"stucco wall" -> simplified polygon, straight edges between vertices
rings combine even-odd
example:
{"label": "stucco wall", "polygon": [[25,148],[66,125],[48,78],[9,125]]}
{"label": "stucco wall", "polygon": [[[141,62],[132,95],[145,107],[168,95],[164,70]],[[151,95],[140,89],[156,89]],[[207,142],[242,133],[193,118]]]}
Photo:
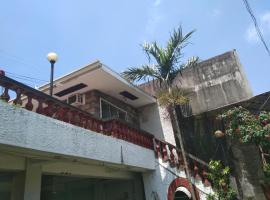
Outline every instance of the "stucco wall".
{"label": "stucco wall", "polygon": [[[186,178],[186,174],[185,174],[184,170],[179,170],[175,168],[171,168],[168,163],[163,163],[161,159],[156,159],[156,167],[155,171],[151,172],[144,173],[143,176],[145,190],[146,200],[151,200],[155,199],[154,196],[158,196],[159,200],[167,200],[168,194],[168,189],[171,183],[176,179],[180,177],[185,178]],[[200,197],[201,200],[206,200],[207,193],[208,194],[213,192],[211,188],[212,187],[205,187],[201,181],[195,181],[195,183],[193,178],[192,177],[192,181],[195,185],[199,193]]]}
{"label": "stucco wall", "polygon": [[[233,50],[201,62],[197,65],[193,67],[184,69],[181,74],[178,75],[175,80],[175,84],[179,87],[186,89],[189,93],[190,104],[192,108],[192,113],[197,114],[230,104],[249,98],[253,96],[252,91],[242,66],[235,50]],[[142,84],[140,87],[151,94],[154,94],[157,88],[157,84],[150,83]]]}
{"label": "stucco wall", "polygon": [[154,151],[138,146],[128,142],[100,134],[78,127],[41,115],[1,102],[0,103],[0,117],[1,121],[0,126],[0,144],[20,147],[44,152],[48,152],[81,158],[100,161],[122,165],[138,167],[145,169],[154,169]]}
{"label": "stucco wall", "polygon": [[140,117],[140,128],[144,130],[149,132],[159,139],[164,140],[174,145],[175,145],[175,139],[171,121],[168,112],[157,104],[150,104],[139,109]]}

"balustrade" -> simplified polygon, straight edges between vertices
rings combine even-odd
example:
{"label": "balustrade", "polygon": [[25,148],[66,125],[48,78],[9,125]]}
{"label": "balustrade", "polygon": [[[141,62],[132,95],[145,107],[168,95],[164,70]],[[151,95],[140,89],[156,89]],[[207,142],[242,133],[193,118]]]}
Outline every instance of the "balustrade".
{"label": "balustrade", "polygon": [[[4,87],[3,93],[0,97],[2,100],[13,104],[34,112],[68,123],[87,129],[123,140],[130,142],[135,144],[149,149],[153,149],[153,145],[152,141],[154,137],[150,134],[144,131],[137,129],[115,119],[114,120],[104,121],[94,118],[91,114],[80,109],[63,102],[40,91],[34,89],[17,81],[5,76],[5,72],[0,69],[0,86]],[[9,92],[14,90],[15,94],[15,99],[10,102],[10,97]],[[37,106],[34,108],[33,100],[37,102]],[[24,104],[23,106],[22,96],[24,99]]]}
{"label": "balustrade", "polygon": [[161,158],[163,162],[169,162],[169,163],[172,168],[177,167],[178,169],[185,170],[189,170],[190,174],[193,176],[195,181],[201,181],[204,183],[205,187],[207,187],[211,186],[211,184],[208,179],[207,173],[207,169],[208,167],[206,163],[197,158],[196,158],[190,154],[186,153],[187,160],[188,164],[188,169],[185,169],[182,152],[176,147],[173,145],[164,141],[159,140],[155,138],[154,137],[153,141],[156,158]]}
{"label": "balustrade", "polygon": [[[111,136],[155,151],[156,158],[162,158],[163,162],[169,162],[171,167],[183,168],[184,170],[183,156],[181,151],[171,144],[157,139],[151,134],[133,127],[121,121],[114,119],[105,121],[95,118],[89,113],[61,101],[40,91],[34,89],[17,81],[5,76],[4,71],[0,70],[0,85],[4,88],[3,92],[0,96],[2,100],[22,107],[28,110],[68,123],[109,136]],[[196,180],[203,180],[205,186],[210,186],[210,183],[207,178],[206,166],[205,163],[198,163],[195,158],[189,155],[188,160],[192,167],[189,168]],[[14,91],[16,95],[15,100],[10,101],[9,91]],[[34,106],[33,101],[37,102],[37,106]],[[21,100],[23,96],[24,101]]]}

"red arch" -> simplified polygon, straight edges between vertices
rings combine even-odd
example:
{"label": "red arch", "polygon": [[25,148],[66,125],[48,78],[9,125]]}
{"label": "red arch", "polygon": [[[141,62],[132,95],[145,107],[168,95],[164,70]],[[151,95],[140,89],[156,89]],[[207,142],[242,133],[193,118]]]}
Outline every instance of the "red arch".
{"label": "red arch", "polygon": [[[168,189],[168,200],[174,200],[174,194],[176,189],[181,186],[186,188],[191,194],[191,189],[189,183],[189,181],[187,179],[179,177],[172,181]],[[195,189],[196,196],[198,200],[200,199],[198,191],[197,191],[195,186],[193,185]]]}

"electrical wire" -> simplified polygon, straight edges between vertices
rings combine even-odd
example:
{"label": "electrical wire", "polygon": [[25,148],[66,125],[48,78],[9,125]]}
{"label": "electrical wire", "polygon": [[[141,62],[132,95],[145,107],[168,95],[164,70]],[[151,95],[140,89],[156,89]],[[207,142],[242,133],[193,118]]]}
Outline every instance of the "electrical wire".
{"label": "electrical wire", "polygon": [[39,70],[36,65],[30,63],[22,58],[19,57],[11,53],[5,51],[1,49],[0,50],[0,55],[4,56],[9,59],[21,64],[25,65],[26,66],[30,66],[28,67],[35,68],[37,70]]}
{"label": "electrical wire", "polygon": [[41,82],[48,82],[48,81],[41,79],[28,76],[18,74],[11,72],[5,71],[5,73],[9,74],[11,76],[15,76],[27,79],[34,80]]}
{"label": "electrical wire", "polygon": [[261,31],[259,26],[257,22],[257,20],[249,4],[248,0],[243,0],[244,3],[246,8],[252,19],[256,30],[258,36],[263,44],[263,45],[265,48],[269,56],[270,56],[270,51],[268,46],[263,36],[262,31]]}

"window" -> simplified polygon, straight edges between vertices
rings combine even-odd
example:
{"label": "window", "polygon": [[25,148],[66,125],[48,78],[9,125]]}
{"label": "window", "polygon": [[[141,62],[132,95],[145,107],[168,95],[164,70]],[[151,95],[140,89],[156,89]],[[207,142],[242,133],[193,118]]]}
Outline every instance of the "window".
{"label": "window", "polygon": [[102,99],[101,100],[101,118],[104,119],[119,118],[117,119],[125,120],[126,122],[126,118],[127,112],[106,101]]}

